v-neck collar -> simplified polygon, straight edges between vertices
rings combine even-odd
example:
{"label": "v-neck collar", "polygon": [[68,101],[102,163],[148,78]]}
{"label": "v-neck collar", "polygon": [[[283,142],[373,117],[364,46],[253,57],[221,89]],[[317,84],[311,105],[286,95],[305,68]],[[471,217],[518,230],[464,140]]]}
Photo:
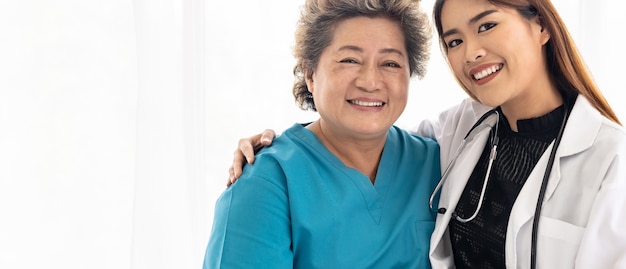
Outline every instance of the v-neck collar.
{"label": "v-neck collar", "polygon": [[[305,128],[306,124],[295,124],[294,134],[300,138],[310,142],[313,150],[322,156],[330,163],[346,176],[346,179],[351,181],[360,192],[373,220],[378,224],[380,223],[384,204],[388,195],[390,185],[395,174],[394,165],[398,156],[391,150],[396,146],[394,141],[387,138],[383,150],[377,171],[375,182],[373,185],[368,177],[356,169],[347,166],[337,157],[328,150],[313,132]],[[389,130],[387,136],[389,138]]]}

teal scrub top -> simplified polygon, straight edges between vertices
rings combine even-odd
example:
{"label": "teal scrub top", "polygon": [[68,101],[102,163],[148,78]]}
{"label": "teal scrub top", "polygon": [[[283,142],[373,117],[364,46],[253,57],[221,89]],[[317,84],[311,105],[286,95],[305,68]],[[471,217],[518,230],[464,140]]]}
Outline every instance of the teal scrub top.
{"label": "teal scrub top", "polygon": [[435,141],[410,134],[394,126],[389,129],[374,185],[364,174],[352,168],[347,167],[324,146],[310,130],[299,124],[295,124],[258,153],[254,165],[246,165],[242,176],[232,185],[226,189],[216,202],[214,221],[205,257],[203,268],[380,268],[430,268],[428,256],[430,236],[433,230],[436,214],[429,209],[429,197],[440,176],[439,148]]}

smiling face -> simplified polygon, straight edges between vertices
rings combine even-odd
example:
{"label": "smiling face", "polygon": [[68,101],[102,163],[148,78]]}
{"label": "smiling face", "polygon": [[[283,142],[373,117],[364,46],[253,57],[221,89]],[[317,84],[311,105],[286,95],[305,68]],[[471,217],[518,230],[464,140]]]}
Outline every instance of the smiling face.
{"label": "smiling face", "polygon": [[336,25],[331,43],[323,50],[316,69],[311,73],[305,74],[308,88],[313,95],[316,107],[320,115],[320,123],[325,130],[332,131],[341,136],[376,137],[384,136],[391,125],[396,121],[403,111],[407,103],[410,74],[407,54],[404,43],[404,36],[398,23],[386,18],[355,17],[344,20]]}
{"label": "smiling face", "polygon": [[442,36],[446,44],[448,61],[456,77],[481,103],[494,107],[499,105],[516,107],[520,108],[546,98],[554,98],[556,90],[549,78],[545,61],[543,46],[550,38],[549,33],[543,29],[536,17],[529,20],[523,17],[515,9],[492,5],[486,0],[446,0],[441,11]]}

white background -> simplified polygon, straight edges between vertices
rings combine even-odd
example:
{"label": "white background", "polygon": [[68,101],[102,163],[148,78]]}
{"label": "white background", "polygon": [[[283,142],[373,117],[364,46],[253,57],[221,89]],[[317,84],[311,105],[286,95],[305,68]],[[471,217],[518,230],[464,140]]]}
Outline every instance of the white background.
{"label": "white background", "polygon": [[[227,172],[237,140],[269,128],[281,131],[294,123],[314,120],[318,115],[297,109],[291,94],[293,59],[291,55],[294,27],[302,0],[233,1],[171,0],[0,0],[0,268],[200,268],[211,226],[214,201],[224,189]],[[626,59],[620,40],[625,24],[622,18],[626,5],[623,1],[554,0],[570,29],[597,82],[622,120],[626,122],[626,101],[622,96],[624,90],[622,66]],[[452,77],[435,43],[426,79],[412,81],[408,107],[396,125],[409,128],[466,97]],[[433,1],[424,0],[423,5],[429,14]]]}

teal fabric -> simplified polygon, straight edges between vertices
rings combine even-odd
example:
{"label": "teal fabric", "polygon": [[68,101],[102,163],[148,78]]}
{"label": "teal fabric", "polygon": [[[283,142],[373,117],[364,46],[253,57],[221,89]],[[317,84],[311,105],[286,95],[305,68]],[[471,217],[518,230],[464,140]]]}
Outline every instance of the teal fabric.
{"label": "teal fabric", "polygon": [[347,167],[324,147],[314,134],[302,125],[295,124],[257,154],[254,165],[246,165],[242,176],[220,196],[216,204],[214,222],[204,261],[204,268],[431,268],[428,255],[430,237],[434,228],[435,214],[428,207],[429,197],[440,176],[439,153],[438,145],[432,140],[411,135],[395,126],[389,130],[374,186],[366,176],[354,169]]}

